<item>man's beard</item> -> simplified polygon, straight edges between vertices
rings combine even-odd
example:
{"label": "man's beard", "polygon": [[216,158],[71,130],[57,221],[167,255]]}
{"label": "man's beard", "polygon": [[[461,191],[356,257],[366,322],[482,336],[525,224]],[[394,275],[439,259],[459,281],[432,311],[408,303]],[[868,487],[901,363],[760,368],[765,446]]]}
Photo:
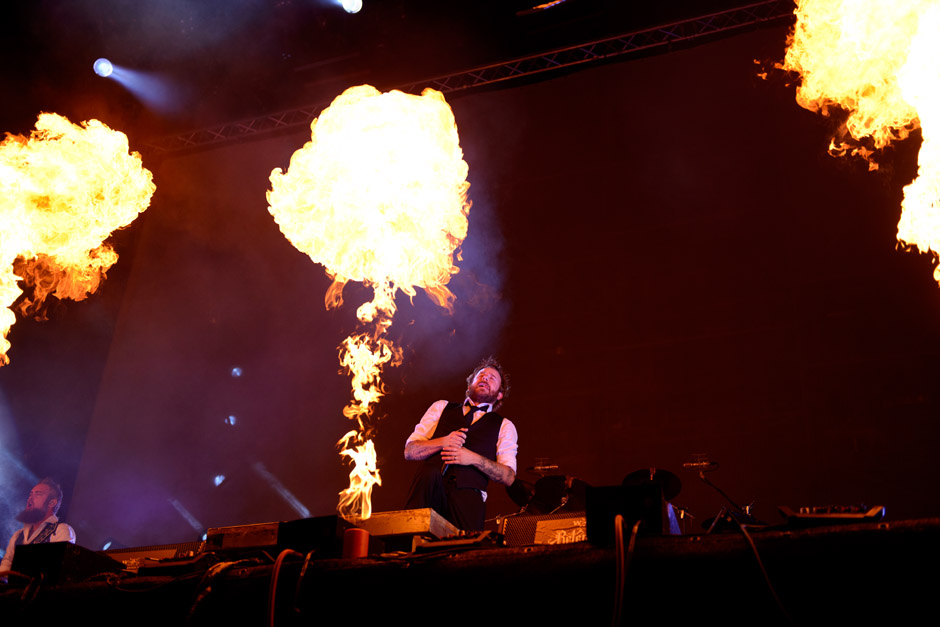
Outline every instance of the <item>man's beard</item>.
{"label": "man's beard", "polygon": [[498,399],[499,390],[491,393],[480,392],[476,387],[472,386],[467,389],[467,396],[475,405],[484,404],[488,404],[495,405]]}
{"label": "man's beard", "polygon": [[46,518],[45,511],[37,509],[26,508],[14,517],[16,520],[25,524],[34,524],[40,522]]}

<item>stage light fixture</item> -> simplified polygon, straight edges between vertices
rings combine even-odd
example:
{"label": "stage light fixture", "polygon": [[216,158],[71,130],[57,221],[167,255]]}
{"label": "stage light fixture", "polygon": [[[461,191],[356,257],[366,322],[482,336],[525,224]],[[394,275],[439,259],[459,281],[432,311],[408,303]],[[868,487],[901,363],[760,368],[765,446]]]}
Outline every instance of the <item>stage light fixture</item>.
{"label": "stage light fixture", "polygon": [[113,70],[113,65],[108,59],[104,58],[98,58],[94,63],[93,67],[96,74],[102,77],[108,77],[112,74]]}
{"label": "stage light fixture", "polygon": [[358,13],[362,8],[362,0],[342,0],[342,5],[345,11],[352,14]]}
{"label": "stage light fixture", "polygon": [[114,538],[109,536],[104,541],[101,547],[100,551],[114,550],[128,548],[125,544]]}

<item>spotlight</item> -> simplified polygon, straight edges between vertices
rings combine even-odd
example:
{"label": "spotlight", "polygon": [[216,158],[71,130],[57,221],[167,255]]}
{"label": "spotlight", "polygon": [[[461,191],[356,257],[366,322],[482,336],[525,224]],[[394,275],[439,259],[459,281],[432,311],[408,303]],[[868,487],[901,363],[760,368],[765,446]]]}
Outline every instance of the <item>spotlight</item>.
{"label": "spotlight", "polygon": [[342,0],[341,4],[346,12],[353,14],[357,13],[361,10],[362,6],[362,0]]}
{"label": "spotlight", "polygon": [[111,75],[113,71],[113,67],[111,62],[105,58],[98,58],[94,63],[93,67],[96,74],[102,77],[107,77]]}
{"label": "spotlight", "polygon": [[183,104],[181,95],[174,85],[165,77],[152,73],[135,70],[111,62],[103,57],[96,60],[93,66],[95,73],[102,77],[107,77],[118,82],[149,108],[163,114],[177,112]]}

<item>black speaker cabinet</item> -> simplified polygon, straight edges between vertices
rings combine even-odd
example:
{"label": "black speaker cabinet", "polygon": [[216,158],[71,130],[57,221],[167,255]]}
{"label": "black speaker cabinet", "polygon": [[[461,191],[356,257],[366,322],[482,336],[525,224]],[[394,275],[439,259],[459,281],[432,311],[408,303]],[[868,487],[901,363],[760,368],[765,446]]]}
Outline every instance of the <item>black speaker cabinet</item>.
{"label": "black speaker cabinet", "polygon": [[[123,571],[123,564],[105,555],[68,542],[54,542],[41,544],[16,546],[12,570],[33,577],[41,576],[45,582],[58,585],[83,581],[95,575],[103,573],[117,573]],[[10,583],[15,582],[12,577]]]}
{"label": "black speaker cabinet", "polygon": [[661,487],[655,484],[634,486],[619,486],[587,487],[586,499],[587,536],[591,543],[599,545],[612,544],[614,539],[614,523],[616,515],[622,514],[626,528],[632,527],[637,521],[641,521],[638,533],[644,535],[654,535],[670,533],[668,506],[664,499]]}

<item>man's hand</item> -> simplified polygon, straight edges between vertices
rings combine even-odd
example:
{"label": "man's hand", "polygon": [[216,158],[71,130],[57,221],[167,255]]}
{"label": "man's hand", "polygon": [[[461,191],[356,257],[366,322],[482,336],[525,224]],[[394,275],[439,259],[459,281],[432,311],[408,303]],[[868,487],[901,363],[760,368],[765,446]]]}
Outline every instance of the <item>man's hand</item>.
{"label": "man's hand", "polygon": [[507,486],[511,485],[515,479],[515,472],[508,466],[498,463],[468,449],[462,447],[446,446],[442,452],[442,458],[445,463],[461,465],[474,466],[485,474],[489,479]]}
{"label": "man's hand", "polygon": [[450,445],[444,447],[442,454],[442,458],[445,463],[461,465],[472,465],[479,455],[468,449],[462,447],[462,445],[456,446]]}
{"label": "man's hand", "polygon": [[450,448],[462,448],[466,440],[466,435],[467,429],[463,428],[452,432],[440,439],[444,450]]}
{"label": "man's hand", "polygon": [[442,451],[445,447],[450,446],[454,448],[462,448],[465,442],[467,429],[463,428],[452,432],[445,436],[429,440],[417,440],[407,443],[404,452],[405,459],[411,461],[418,461],[426,459],[437,453]]}

